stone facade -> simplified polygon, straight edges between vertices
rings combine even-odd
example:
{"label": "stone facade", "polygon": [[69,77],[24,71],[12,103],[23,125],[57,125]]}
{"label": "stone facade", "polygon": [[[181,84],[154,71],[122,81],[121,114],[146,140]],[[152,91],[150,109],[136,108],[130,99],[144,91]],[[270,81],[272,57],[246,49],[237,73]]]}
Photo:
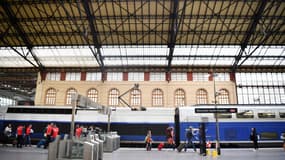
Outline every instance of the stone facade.
{"label": "stone facade", "polygon": [[[46,91],[50,88],[56,88],[56,106],[62,106],[66,105],[66,93],[69,88],[75,88],[79,94],[87,96],[87,91],[91,88],[97,89],[98,93],[98,103],[108,106],[108,94],[111,89],[115,88],[119,90],[119,94],[122,94],[127,91],[134,86],[135,83],[139,84],[139,89],[141,92],[142,103],[141,106],[146,107],[152,107],[152,91],[157,88],[162,89],[164,98],[163,107],[175,107],[174,100],[175,91],[180,88],[184,90],[186,94],[186,104],[187,106],[196,104],[196,93],[198,89],[206,89],[208,96],[208,104],[214,104],[214,81],[211,80],[207,81],[167,81],[141,81],[137,82],[131,81],[82,81],[65,81],[63,80],[59,81],[41,80],[41,75],[39,74],[37,82],[37,86],[35,98],[35,105],[45,105],[45,101]],[[215,81],[216,91],[218,91],[221,89],[226,89],[229,93],[229,100],[230,104],[237,104],[237,99],[235,82],[231,81]],[[123,99],[130,104],[130,93],[123,96]],[[122,103],[120,106],[124,106]]]}

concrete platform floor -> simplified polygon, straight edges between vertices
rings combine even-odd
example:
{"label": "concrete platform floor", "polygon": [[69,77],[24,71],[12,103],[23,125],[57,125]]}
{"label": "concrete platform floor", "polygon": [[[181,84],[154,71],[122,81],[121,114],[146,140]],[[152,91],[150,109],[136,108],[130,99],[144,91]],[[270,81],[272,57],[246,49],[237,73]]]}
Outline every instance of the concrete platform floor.
{"label": "concrete platform floor", "polygon": [[[209,156],[200,156],[197,152],[193,152],[191,149],[186,152],[182,152],[178,153],[178,152],[171,149],[163,149],[161,152],[154,148],[152,151],[147,151],[143,148],[122,148],[112,153],[104,153],[104,157],[103,160],[213,160],[272,160],[285,160],[285,153],[283,148],[262,148],[257,151],[253,151],[252,149],[221,149],[221,155],[217,157]],[[48,151],[44,149],[40,149],[35,147],[24,147],[20,149],[12,147],[4,147],[0,146],[0,160],[47,160],[47,155]]]}

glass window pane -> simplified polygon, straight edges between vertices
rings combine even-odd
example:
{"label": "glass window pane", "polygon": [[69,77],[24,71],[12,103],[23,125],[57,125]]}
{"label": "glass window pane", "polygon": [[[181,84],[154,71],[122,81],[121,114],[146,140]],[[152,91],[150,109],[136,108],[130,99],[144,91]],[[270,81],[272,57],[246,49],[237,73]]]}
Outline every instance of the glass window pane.
{"label": "glass window pane", "polygon": [[261,118],[275,118],[275,113],[271,111],[261,111],[258,113],[258,117]]}
{"label": "glass window pane", "polygon": [[102,80],[102,76],[101,72],[86,72],[86,81],[101,81]]}
{"label": "glass window pane", "polygon": [[128,81],[144,81],[144,72],[129,72],[128,75]]}
{"label": "glass window pane", "polygon": [[237,112],[239,113],[236,113],[237,118],[253,118],[254,116],[253,111],[251,110],[241,110],[239,111]]}
{"label": "glass window pane", "polygon": [[58,72],[48,72],[46,76],[46,80],[60,81],[60,75],[62,75]]}
{"label": "glass window pane", "polygon": [[186,101],[185,92],[183,89],[177,89],[175,92],[175,97],[174,95],[175,101],[174,99],[175,103],[176,108],[177,107],[181,106],[185,106],[186,105]]}
{"label": "glass window pane", "polygon": [[87,93],[87,97],[93,101],[96,102],[98,102],[98,91],[96,89],[92,88],[93,89],[89,89]]}
{"label": "glass window pane", "polygon": [[165,81],[166,79],[166,77],[164,76],[166,76],[165,73],[166,72],[150,72],[150,81]]}
{"label": "glass window pane", "polygon": [[154,89],[152,93],[152,105],[155,107],[162,107],[163,105],[163,93],[161,89]]}
{"label": "glass window pane", "polygon": [[73,88],[72,88],[67,90],[66,99],[66,103],[67,105],[71,105],[72,96],[78,92]]}
{"label": "glass window pane", "polygon": [[218,75],[214,77],[215,79],[215,81],[230,81],[230,74],[228,73],[215,73]]}
{"label": "glass window pane", "polygon": [[230,104],[229,99],[229,92],[227,90],[223,89],[222,88],[219,92],[219,95],[217,96],[218,104]]}
{"label": "glass window pane", "polygon": [[81,73],[79,72],[67,72],[66,75],[66,79],[64,80],[69,81],[80,81],[81,79]]}
{"label": "glass window pane", "polygon": [[45,104],[48,105],[55,105],[56,97],[56,90],[53,88],[51,88],[47,90],[46,93]]}
{"label": "glass window pane", "polygon": [[207,104],[208,102],[208,98],[207,91],[203,89],[199,89],[196,93],[196,96],[197,104]]}
{"label": "glass window pane", "polygon": [[193,81],[208,81],[209,80],[209,76],[211,76],[207,73],[198,73],[194,72],[193,75]]}
{"label": "glass window pane", "polygon": [[138,89],[133,89],[130,94],[131,94],[130,100],[131,98],[131,104],[130,102],[131,106],[137,106],[135,107],[140,106],[141,106],[141,91]]}
{"label": "glass window pane", "polygon": [[285,111],[279,111],[279,114],[280,118],[285,118]]}
{"label": "glass window pane", "polygon": [[119,104],[119,98],[118,100],[119,95],[119,91],[116,89],[111,89],[109,92],[109,96],[108,94],[109,100],[109,104],[108,102],[109,106],[118,106]]}
{"label": "glass window pane", "polygon": [[174,81],[187,81],[187,73],[185,72],[172,72],[171,75],[171,80]]}
{"label": "glass window pane", "polygon": [[107,75],[107,81],[122,81],[123,80],[123,76],[122,72],[108,72]]}
{"label": "glass window pane", "polygon": [[[232,118],[232,114],[230,113],[219,113],[217,114],[218,118],[225,119],[227,119]],[[214,117],[216,117],[216,114],[214,114]]]}

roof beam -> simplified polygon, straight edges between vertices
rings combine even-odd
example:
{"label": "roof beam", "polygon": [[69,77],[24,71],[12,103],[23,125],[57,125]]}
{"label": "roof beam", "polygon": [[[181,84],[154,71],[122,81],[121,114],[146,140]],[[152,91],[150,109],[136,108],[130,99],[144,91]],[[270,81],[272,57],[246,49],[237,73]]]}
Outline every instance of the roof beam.
{"label": "roof beam", "polygon": [[36,68],[38,68],[38,66],[28,59],[27,56],[26,56],[21,53],[15,48],[6,42],[3,38],[4,37],[0,37],[0,39],[4,44],[8,46],[19,55],[29,63]]}
{"label": "roof beam", "polygon": [[175,45],[175,43],[178,27],[178,18],[177,20],[178,14],[178,9],[179,1],[177,0],[172,0],[171,3],[171,12],[170,17],[171,21],[170,25],[171,25],[169,38],[168,39],[168,46],[169,50],[168,61],[167,71],[170,71],[171,67]]}
{"label": "roof beam", "polygon": [[[29,52],[30,53],[37,64],[37,66],[33,65],[34,66],[38,68],[39,68],[40,71],[44,70],[44,66],[41,63],[37,56],[34,54],[32,49],[33,47],[32,43],[31,43],[26,34],[20,25],[19,26],[18,20],[13,11],[9,3],[4,0],[3,0],[0,2],[2,7],[9,18],[8,18],[10,23],[19,35],[23,41],[27,48]],[[18,52],[15,53],[17,53],[30,63],[32,63],[27,59],[27,55],[25,56]],[[14,51],[16,50],[12,48]],[[3,39],[2,40],[3,42]]]}
{"label": "roof beam", "polygon": [[[105,55],[107,56],[103,56],[103,58],[111,59],[128,58],[138,58],[136,59],[145,58],[158,58],[165,59],[168,57],[165,55]],[[172,57],[178,58],[182,58],[181,59],[185,58],[189,59],[190,58],[206,58],[210,59],[215,58],[226,58],[230,59],[235,58],[235,55],[176,55]],[[253,58],[259,58],[276,59],[281,59],[285,58],[285,56],[279,55],[254,55],[250,57]],[[243,55],[242,58],[246,58],[248,56]]]}
{"label": "roof beam", "polygon": [[[91,51],[97,62],[100,67],[100,68],[103,73],[104,63],[102,66],[101,61],[98,57],[98,53],[96,51],[94,51],[90,44],[89,40],[86,34],[87,32],[84,27],[84,31],[81,31],[81,30],[75,18],[70,15],[69,10],[65,7],[65,3],[64,1],[60,1],[60,3],[65,12],[65,13],[70,21],[73,22],[73,23],[76,27],[77,28],[77,32],[81,34],[78,35],[81,35],[84,39],[88,45],[90,50],[91,50]],[[100,51],[99,53],[101,53],[100,48],[99,51]],[[96,46],[95,44],[95,47],[97,50]],[[78,10],[80,10],[79,7]],[[92,35],[94,36],[93,33]],[[79,1],[78,3],[80,3]],[[83,1],[82,3],[84,3]]]}
{"label": "roof beam", "polygon": [[94,55],[96,59],[99,57],[100,62],[99,64],[102,72],[103,70],[104,72],[104,62],[102,56],[101,49],[101,45],[98,39],[99,36],[97,31],[96,30],[94,26],[94,18],[95,18],[92,14],[90,10],[89,1],[90,0],[86,0],[82,1],[83,6],[86,13],[89,24],[90,29],[92,34],[92,38],[94,43],[95,48],[96,46],[97,51],[98,52]]}
{"label": "roof beam", "polygon": [[233,65],[232,70],[234,72],[236,71],[239,65],[239,63],[243,55],[248,44],[250,39],[255,31],[258,23],[260,20],[262,16],[262,14],[264,10],[267,3],[267,0],[263,0],[259,3],[259,7],[257,7],[257,10],[253,16],[253,18],[252,22],[247,31],[247,33],[243,39],[241,44],[241,48],[239,52],[239,53],[235,59],[235,61]]}
{"label": "roof beam", "polygon": [[174,50],[176,42],[176,39],[180,25],[185,15],[185,12],[187,0],[184,0],[183,8],[182,11],[181,16],[179,22],[178,21],[178,14],[179,0],[172,0],[171,3],[171,12],[170,17],[171,21],[170,25],[170,34],[168,38],[168,46],[169,50],[168,61],[167,71],[169,72],[171,70],[171,66],[173,57]]}

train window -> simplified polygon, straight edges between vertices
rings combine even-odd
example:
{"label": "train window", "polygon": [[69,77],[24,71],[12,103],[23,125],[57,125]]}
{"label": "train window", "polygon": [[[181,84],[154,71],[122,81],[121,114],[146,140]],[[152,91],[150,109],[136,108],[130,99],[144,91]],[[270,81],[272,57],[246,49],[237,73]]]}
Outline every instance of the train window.
{"label": "train window", "polygon": [[285,118],[285,111],[282,111],[280,112],[279,113],[280,118]]}
{"label": "train window", "polygon": [[7,114],[8,113],[23,113],[40,114],[72,114],[72,109],[55,108],[8,108]]}
{"label": "train window", "polygon": [[259,112],[258,115],[259,118],[275,118],[275,113],[270,111],[266,111],[264,112]]}
{"label": "train window", "polygon": [[[230,113],[218,113],[217,115],[219,116],[217,117],[223,119],[232,118],[232,114]],[[215,117],[216,117],[215,113],[214,116]]]}
{"label": "train window", "polygon": [[237,118],[253,118],[254,116],[253,111],[251,110],[244,110],[246,111],[241,111],[237,113],[236,114]]}
{"label": "train window", "polygon": [[260,135],[260,139],[263,140],[271,140],[278,139],[278,134],[275,132],[261,132]]}

